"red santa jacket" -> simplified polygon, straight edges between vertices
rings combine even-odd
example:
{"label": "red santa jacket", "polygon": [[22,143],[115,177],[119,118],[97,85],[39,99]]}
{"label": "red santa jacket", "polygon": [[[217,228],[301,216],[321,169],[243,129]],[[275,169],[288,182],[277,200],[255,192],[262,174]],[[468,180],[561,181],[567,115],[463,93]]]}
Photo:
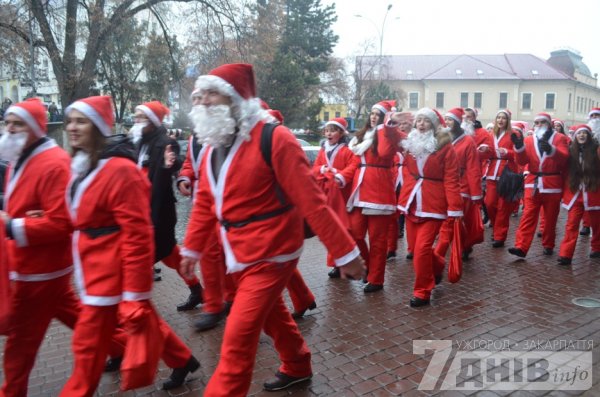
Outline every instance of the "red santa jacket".
{"label": "red santa jacket", "polygon": [[519,150],[515,150],[518,164],[523,166],[527,165],[527,169],[528,173],[525,178],[525,189],[538,189],[540,193],[558,193],[562,192],[564,181],[564,173],[567,167],[569,152],[568,142],[565,135],[555,132],[551,136],[548,141],[552,146],[552,150],[550,154],[545,153],[541,156],[538,144],[538,139],[533,135],[526,137],[524,142],[524,146]]}
{"label": "red santa jacket", "polygon": [[354,160],[355,156],[348,148],[346,144],[338,144],[333,150],[330,158],[327,157],[324,146],[321,148],[313,165],[313,174],[318,179],[324,176],[325,168],[330,167],[336,169],[334,177],[342,182],[342,194],[345,200],[349,198],[352,186],[349,182],[353,179],[356,169],[357,164]]}
{"label": "red santa jacket", "polygon": [[356,207],[384,210],[395,212],[396,208],[396,198],[392,172],[394,157],[398,149],[397,141],[398,133],[395,128],[386,127],[382,124],[377,127],[376,132],[378,141],[376,154],[372,149],[372,142],[367,131],[364,141],[352,148],[352,141],[350,147],[357,156],[357,169],[354,176],[352,192],[347,205],[349,211]]}
{"label": "red santa jacket", "polygon": [[200,164],[205,151],[205,147],[202,147],[197,155],[194,155],[194,145],[198,144],[195,140],[194,134],[189,139],[187,152],[186,153],[186,157],[179,172],[179,175],[176,182],[185,181],[189,182],[192,188],[198,179]]}
{"label": "red santa jacket", "polygon": [[403,153],[397,151],[394,157],[394,163],[392,169],[392,179],[394,183],[394,187],[396,190],[403,185],[403,174],[402,169],[404,165],[404,161],[405,161]]}
{"label": "red santa jacket", "polygon": [[[489,160],[489,162],[486,173],[486,180],[494,181],[499,179],[505,166],[508,166],[511,171],[517,172],[517,166],[515,158],[513,143],[510,137],[512,130],[502,132],[497,138],[493,133],[488,134],[485,143],[489,148],[489,150],[481,154],[480,159]],[[506,153],[502,153],[501,148],[506,150]]]}
{"label": "red santa jacket", "polygon": [[405,154],[405,163],[403,167],[404,181],[398,202],[398,209],[405,213],[425,218],[445,219],[449,216],[455,217],[463,215],[463,201],[460,194],[459,174],[456,154],[450,142],[449,134],[438,134],[438,150],[430,154],[416,158],[409,152]]}
{"label": "red santa jacket", "polygon": [[[12,217],[11,232],[14,239],[7,241],[10,275],[11,280],[26,281],[43,281],[57,278],[72,272],[72,259],[70,251],[70,245],[72,228],[68,210],[64,201],[65,191],[70,176],[70,158],[64,150],[58,147],[53,140],[47,140],[33,150],[16,172],[10,166],[7,171],[4,210]],[[43,216],[34,218],[25,216],[29,210],[43,210]]]}
{"label": "red santa jacket", "polygon": [[216,179],[214,174],[211,160],[214,149],[209,147],[202,161],[197,195],[190,218],[182,251],[183,255],[199,258],[209,234],[214,232],[216,227],[224,250],[228,272],[236,272],[261,262],[283,263],[298,258],[301,253],[304,239],[303,222],[304,217],[335,259],[336,265],[344,265],[359,255],[359,251],[351,237],[326,203],[326,198],[316,183],[305,155],[291,132],[285,126],[277,126],[272,137],[272,167],[268,166],[261,155],[260,138],[264,122],[258,122],[251,131],[249,140],[237,137],[226,158]]}
{"label": "red santa jacket", "polygon": [[457,158],[460,178],[461,196],[473,200],[478,200],[483,198],[481,183],[481,168],[478,154],[475,142],[471,136],[462,134],[452,142]]}
{"label": "red santa jacket", "polygon": [[78,184],[71,199],[73,178],[66,195],[75,229],[73,236],[73,257],[76,270],[75,279],[80,291],[82,302],[87,305],[98,306],[117,305],[121,300],[133,301],[150,299],[153,279],[154,250],[153,245],[153,228],[150,216],[150,183],[133,161],[118,157],[101,160],[96,168]]}

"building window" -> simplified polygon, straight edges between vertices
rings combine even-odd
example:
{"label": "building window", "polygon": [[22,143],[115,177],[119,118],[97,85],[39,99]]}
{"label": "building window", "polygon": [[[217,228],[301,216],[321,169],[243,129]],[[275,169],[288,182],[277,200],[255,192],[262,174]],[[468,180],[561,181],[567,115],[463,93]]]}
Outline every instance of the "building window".
{"label": "building window", "polygon": [[444,108],[444,93],[442,92],[437,92],[436,95],[436,108],[440,108],[438,109]]}
{"label": "building window", "polygon": [[523,93],[522,96],[522,104],[521,108],[524,110],[531,110],[532,103],[532,94],[530,93]]}
{"label": "building window", "polygon": [[545,109],[550,110],[556,109],[555,108],[555,93],[546,93]]}
{"label": "building window", "polygon": [[409,108],[412,109],[418,109],[419,101],[419,93],[417,92],[413,92],[409,93]]}
{"label": "building window", "polygon": [[337,111],[335,113],[335,118],[337,118],[341,117],[341,112]]}
{"label": "building window", "polygon": [[499,97],[499,109],[505,109],[509,106],[507,106],[508,98],[508,93],[506,92],[500,92]]}
{"label": "building window", "polygon": [[576,104],[576,112],[579,113],[580,111],[580,99],[582,99],[578,96],[577,95]]}
{"label": "building window", "polygon": [[568,110],[570,113],[571,109],[572,95],[573,94],[569,93],[568,102]]}
{"label": "building window", "polygon": [[330,112],[326,111],[324,113],[324,121],[329,121],[329,113]]}
{"label": "building window", "polygon": [[474,107],[477,109],[481,109],[482,107],[482,94],[481,92],[478,92],[474,93]]}
{"label": "building window", "polygon": [[464,92],[463,91],[460,95],[460,106],[464,108],[468,107],[468,93]]}

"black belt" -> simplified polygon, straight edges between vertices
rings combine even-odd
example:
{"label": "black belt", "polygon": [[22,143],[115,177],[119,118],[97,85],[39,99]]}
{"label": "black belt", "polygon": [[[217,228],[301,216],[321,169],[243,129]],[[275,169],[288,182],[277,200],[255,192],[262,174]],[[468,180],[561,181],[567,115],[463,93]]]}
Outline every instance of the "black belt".
{"label": "black belt", "polygon": [[411,174],[415,180],[423,179],[426,180],[434,181],[439,182],[443,182],[443,179],[432,178],[423,176],[417,175],[411,173]]}
{"label": "black belt", "polygon": [[361,163],[359,166],[359,168],[362,167],[367,167],[384,168],[390,168],[390,166],[383,165],[371,164],[365,164]]}
{"label": "black belt", "polygon": [[224,228],[225,228],[227,232],[231,228],[240,228],[245,226],[250,223],[264,220],[272,218],[280,215],[290,210],[294,205],[289,204],[285,206],[273,211],[267,212],[262,214],[254,215],[244,220],[234,222],[223,219],[219,221]]}
{"label": "black belt", "polygon": [[104,227],[92,228],[82,229],[81,231],[86,234],[86,235],[92,239],[95,239],[99,237],[109,235],[117,232],[121,229],[119,225],[115,225],[113,226],[108,226]]}
{"label": "black belt", "polygon": [[492,160],[500,160],[507,161],[510,159],[502,158],[489,158]]}

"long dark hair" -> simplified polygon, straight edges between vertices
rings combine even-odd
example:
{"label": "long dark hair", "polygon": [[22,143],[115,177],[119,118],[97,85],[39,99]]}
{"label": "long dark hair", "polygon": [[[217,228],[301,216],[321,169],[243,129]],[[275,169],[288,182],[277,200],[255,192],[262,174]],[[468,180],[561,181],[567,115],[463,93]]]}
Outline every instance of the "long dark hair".
{"label": "long dark hair", "polygon": [[[580,145],[574,136],[569,149],[570,155],[568,164],[569,180],[569,188],[574,194],[579,188],[582,183],[588,191],[597,191],[599,184],[599,179],[598,170],[600,170],[600,160],[598,156],[598,144],[593,138],[590,133],[586,131],[587,139],[583,145]],[[580,162],[580,152],[583,156],[582,162]]]}
{"label": "long dark hair", "polygon": [[[371,130],[370,114],[369,112],[369,116],[363,128],[354,134],[358,143],[362,142],[367,131]],[[376,155],[377,152],[377,143],[378,145],[377,133],[375,133],[373,139],[373,143],[371,148]],[[377,126],[383,123],[385,115],[382,111],[377,110],[379,117],[377,122]]]}

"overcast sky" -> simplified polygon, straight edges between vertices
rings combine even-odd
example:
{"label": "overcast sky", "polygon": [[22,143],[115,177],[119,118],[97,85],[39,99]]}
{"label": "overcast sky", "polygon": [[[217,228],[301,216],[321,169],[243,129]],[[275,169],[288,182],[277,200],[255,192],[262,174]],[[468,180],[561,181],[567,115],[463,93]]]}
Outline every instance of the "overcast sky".
{"label": "overcast sky", "polygon": [[500,1],[480,0],[322,0],[323,5],[335,3],[338,20],[333,29],[340,37],[333,54],[340,57],[364,54],[364,41],[370,41],[373,45],[367,55],[378,55],[381,27],[388,5],[392,4],[385,23],[383,35],[383,55],[467,54],[531,53],[545,60],[549,58],[551,51],[567,47],[578,51],[592,74],[600,72],[600,0],[504,0]]}

